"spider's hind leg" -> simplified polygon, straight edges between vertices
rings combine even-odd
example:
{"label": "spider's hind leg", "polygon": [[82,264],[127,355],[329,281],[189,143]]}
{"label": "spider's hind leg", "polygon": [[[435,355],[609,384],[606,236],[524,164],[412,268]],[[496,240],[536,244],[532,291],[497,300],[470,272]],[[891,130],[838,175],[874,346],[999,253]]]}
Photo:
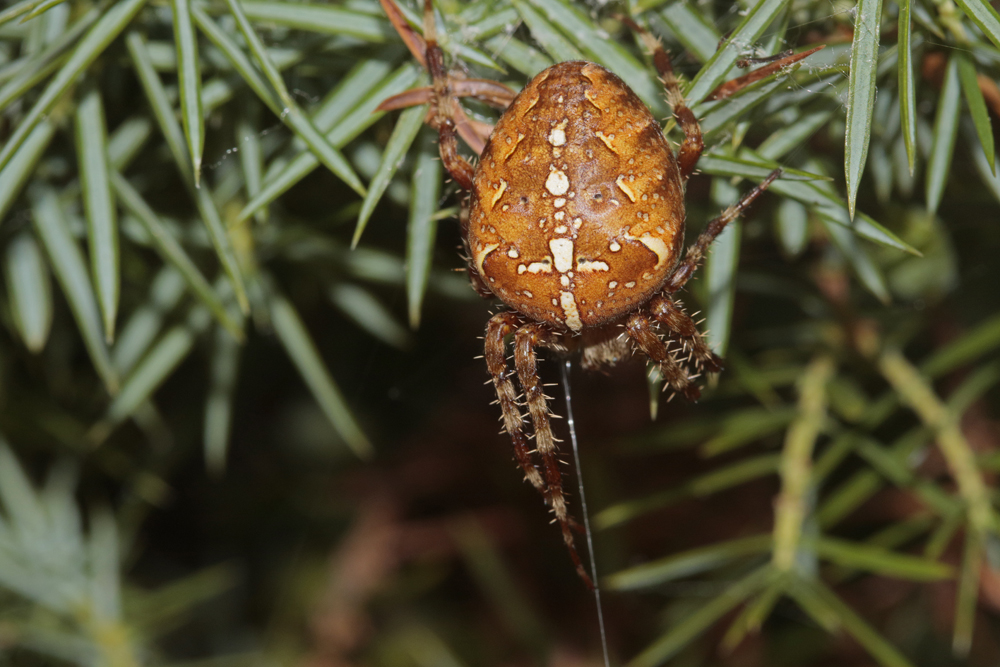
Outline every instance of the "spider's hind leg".
{"label": "spider's hind leg", "polygon": [[659,336],[654,328],[651,315],[641,310],[630,315],[626,320],[625,325],[628,335],[640,350],[659,366],[661,374],[666,382],[674,391],[682,393],[688,400],[695,401],[700,397],[700,389],[689,374],[686,365],[676,358],[667,345]]}
{"label": "spider's hind leg", "polygon": [[517,394],[512,379],[514,372],[508,368],[504,338],[518,329],[524,323],[516,313],[502,312],[492,317],[487,326],[485,341],[485,358],[497,394],[503,417],[505,431],[510,435],[514,448],[516,460],[524,472],[527,480],[548,500],[549,495],[543,478],[532,460],[527,437],[523,429],[523,418],[517,400]]}
{"label": "spider's hind leg", "polygon": [[555,341],[553,334],[547,325],[540,323],[530,323],[515,331],[515,362],[519,378],[534,427],[537,451],[543,462],[550,504],[562,531],[563,538],[579,575],[590,589],[593,585],[576,550],[573,530],[576,525],[569,515],[562,485],[562,475],[557,457],[555,439],[552,432],[548,405],[538,373],[536,347],[543,345],[552,347]]}
{"label": "spider's hind leg", "polygon": [[667,328],[670,332],[690,354],[696,365],[707,372],[719,372],[723,369],[722,361],[707,345],[702,334],[691,317],[687,314],[681,305],[665,295],[657,295],[649,302],[649,311],[656,320]]}

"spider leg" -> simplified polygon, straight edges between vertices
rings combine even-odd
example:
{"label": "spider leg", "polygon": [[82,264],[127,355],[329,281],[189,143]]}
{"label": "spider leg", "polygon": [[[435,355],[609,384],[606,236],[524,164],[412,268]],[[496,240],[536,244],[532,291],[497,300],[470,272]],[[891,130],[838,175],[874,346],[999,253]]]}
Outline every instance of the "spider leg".
{"label": "spider leg", "polygon": [[512,312],[502,312],[492,317],[487,325],[485,341],[485,357],[488,369],[491,374],[501,408],[506,432],[510,435],[514,446],[515,457],[529,482],[548,499],[548,493],[544,480],[531,458],[527,437],[522,427],[523,419],[517,400],[517,393],[511,380],[515,373],[508,368],[504,340],[505,336],[517,330],[523,323],[519,315]]}
{"label": "spider leg", "polygon": [[721,84],[707,96],[705,100],[718,100],[726,98],[748,86],[800,61],[825,47],[825,44],[796,54],[792,53],[783,53],[771,58],[755,59],[747,59],[747,62],[757,62],[774,61],[746,74]]}
{"label": "spider leg", "polygon": [[690,348],[692,356],[700,367],[709,372],[718,372],[722,370],[722,361],[706,344],[703,336],[692,319],[679,304],[675,302],[668,296],[660,294],[653,297],[649,303],[649,310],[652,316],[680,339],[681,343]]}
{"label": "spider leg", "polygon": [[745,209],[781,175],[781,170],[777,169],[769,174],[760,184],[748,192],[735,204],[727,208],[716,218],[710,221],[695,243],[688,248],[684,258],[671,275],[661,291],[666,294],[673,294],[684,286],[694,273],[710,245],[729,223],[741,215]]}
{"label": "spider leg", "polygon": [[413,56],[422,66],[426,67],[426,57],[427,45],[423,37],[410,26],[405,17],[399,9],[394,0],[380,0],[381,5],[387,17]]}
{"label": "spider leg", "polygon": [[654,64],[666,89],[667,99],[672,108],[675,119],[685,136],[678,153],[678,162],[682,179],[685,183],[693,172],[704,149],[702,131],[697,119],[685,101],[668,55],[657,38],[631,18],[621,15],[617,17],[631,29],[638,34],[643,43],[652,54]]}
{"label": "spider leg", "polygon": [[471,164],[459,154],[457,140],[458,127],[456,110],[458,106],[452,89],[453,79],[445,70],[443,53],[436,39],[436,27],[432,0],[425,0],[423,21],[424,33],[423,38],[410,27],[393,0],[379,0],[390,21],[413,55],[428,70],[432,78],[432,88],[405,92],[400,100],[398,95],[385,101],[391,109],[429,102],[431,106],[428,123],[439,132],[439,149],[443,164],[454,180],[465,190],[471,190],[474,170]]}
{"label": "spider leg", "polygon": [[643,353],[659,365],[660,371],[666,381],[673,390],[680,392],[689,400],[696,401],[700,396],[700,390],[696,383],[689,377],[688,372],[684,365],[676,359],[654,329],[649,314],[638,311],[629,316],[625,323],[627,333]]}
{"label": "spider leg", "polygon": [[444,166],[461,188],[471,191],[474,170],[471,164],[460,155],[458,151],[456,122],[453,116],[454,98],[451,88],[452,80],[445,69],[443,52],[436,41],[436,26],[432,0],[424,0],[424,38],[426,43],[425,62],[432,79],[434,94],[431,106],[434,116],[431,124],[439,131],[439,150]]}
{"label": "spider leg", "polygon": [[529,323],[515,331],[515,361],[519,378],[533,423],[537,450],[543,461],[550,503],[562,531],[563,538],[579,575],[589,588],[593,588],[593,584],[585,569],[576,549],[573,534],[574,523],[569,516],[562,486],[562,475],[556,453],[556,447],[549,418],[549,410],[537,369],[536,347],[549,341],[551,334],[547,326],[540,323]]}
{"label": "spider leg", "polygon": [[[493,128],[491,124],[470,119],[460,105],[453,100],[451,106],[450,114],[455,124],[458,135],[478,154],[482,152]],[[434,87],[423,87],[409,90],[389,97],[379,104],[376,111],[389,111],[434,102]],[[434,105],[428,112],[425,122],[435,128],[438,115],[438,109]],[[460,80],[453,82],[455,97],[461,96],[457,91],[458,85],[464,82]]]}
{"label": "spider leg", "polygon": [[[666,89],[667,99],[673,110],[674,116],[685,137],[678,154],[678,161],[683,181],[686,182],[695,169],[704,147],[701,128],[691,109],[687,107],[669,57],[657,38],[628,16],[618,15],[617,18],[638,34],[640,38],[653,57],[654,64]],[[825,47],[822,45],[797,54],[782,54],[770,59],[760,59],[760,61],[773,61],[755,70],[720,85],[707,96],[705,100],[719,100],[730,96],[748,86],[800,61]]]}
{"label": "spider leg", "polygon": [[423,21],[424,35],[420,35],[410,26],[393,0],[379,0],[390,21],[413,55],[431,74],[432,86],[408,91],[388,98],[379,105],[378,110],[388,110],[429,103],[428,124],[438,130],[440,154],[444,165],[454,180],[465,190],[472,189],[473,166],[459,154],[456,135],[460,135],[477,153],[481,153],[489,133],[481,124],[469,119],[457,101],[458,97],[476,97],[493,106],[505,108],[515,96],[514,92],[502,84],[486,80],[456,78],[448,73],[444,65],[444,56],[436,38],[436,27],[432,0],[425,0]]}
{"label": "spider leg", "polygon": [[457,102],[453,102],[453,110],[457,133],[474,152],[479,156],[485,148],[486,143],[493,130],[493,125],[489,123],[479,121],[469,118],[464,110]]}
{"label": "spider leg", "polygon": [[[507,86],[498,82],[482,79],[452,79],[452,93],[455,98],[468,97],[473,97],[501,110],[506,109],[515,96],[514,92]],[[382,101],[376,109],[378,111],[386,111],[404,108],[421,104],[428,104],[433,102],[434,87],[425,86],[408,90],[389,97]]]}

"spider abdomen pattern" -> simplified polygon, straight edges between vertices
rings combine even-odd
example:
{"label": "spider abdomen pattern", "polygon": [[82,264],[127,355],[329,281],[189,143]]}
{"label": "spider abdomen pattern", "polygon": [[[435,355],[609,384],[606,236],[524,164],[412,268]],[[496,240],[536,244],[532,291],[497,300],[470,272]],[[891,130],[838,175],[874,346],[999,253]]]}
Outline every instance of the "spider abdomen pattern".
{"label": "spider abdomen pattern", "polygon": [[498,122],[482,154],[474,176],[470,206],[468,240],[474,266],[490,290],[512,308],[533,320],[546,322],[557,329],[575,332],[617,320],[651,298],[669,277],[681,254],[684,232],[684,188],[680,170],[659,125],[643,102],[620,78],[597,64],[573,60],[550,67],[534,78],[511,103]]}

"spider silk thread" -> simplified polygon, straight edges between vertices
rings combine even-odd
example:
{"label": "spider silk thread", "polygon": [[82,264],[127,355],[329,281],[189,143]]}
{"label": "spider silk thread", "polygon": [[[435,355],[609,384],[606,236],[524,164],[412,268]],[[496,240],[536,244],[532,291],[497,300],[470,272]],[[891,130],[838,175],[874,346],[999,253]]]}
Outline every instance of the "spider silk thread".
{"label": "spider silk thread", "polygon": [[610,667],[609,653],[595,554],[585,494],[580,455],[573,411],[569,378],[572,362],[568,359],[564,359],[561,365],[561,378],[564,394],[567,421],[576,472],[582,517],[584,524],[588,553],[591,567],[591,577],[594,587],[594,593],[602,648],[605,667]]}

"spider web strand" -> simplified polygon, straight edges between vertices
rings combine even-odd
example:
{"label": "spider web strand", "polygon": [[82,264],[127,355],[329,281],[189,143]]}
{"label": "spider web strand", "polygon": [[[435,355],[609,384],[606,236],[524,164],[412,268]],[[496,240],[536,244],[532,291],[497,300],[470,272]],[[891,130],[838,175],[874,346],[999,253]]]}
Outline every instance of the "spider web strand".
{"label": "spider web strand", "polygon": [[595,555],[582,475],[582,469],[572,405],[569,375],[571,364],[570,360],[566,358],[561,365],[561,378],[566,408],[566,420],[568,427],[576,471],[581,512],[585,531],[588,552],[591,568],[591,576],[597,611],[598,621],[605,667],[610,667],[609,652]]}

